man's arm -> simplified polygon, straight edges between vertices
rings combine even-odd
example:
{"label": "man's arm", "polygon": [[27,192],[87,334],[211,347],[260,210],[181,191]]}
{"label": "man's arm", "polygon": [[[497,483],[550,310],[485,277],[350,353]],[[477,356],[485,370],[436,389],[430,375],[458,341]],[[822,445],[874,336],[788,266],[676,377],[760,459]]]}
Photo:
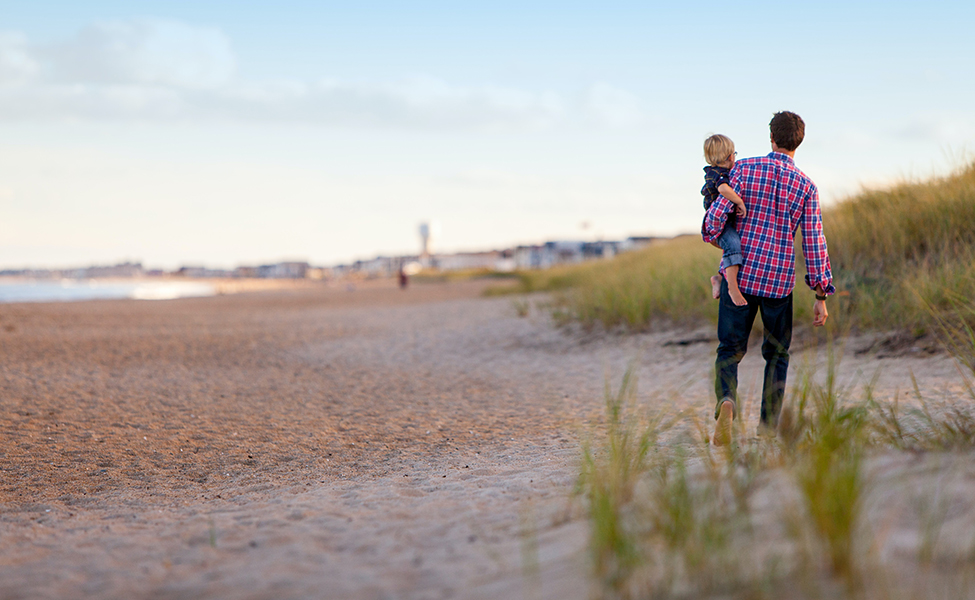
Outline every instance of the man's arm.
{"label": "man's arm", "polygon": [[819,289],[822,295],[829,295],[834,293],[835,289],[832,284],[832,276],[826,241],[823,231],[821,214],[817,190],[814,185],[805,202],[800,224],[802,239],[803,252],[805,259],[806,270],[805,283],[813,290]]}
{"label": "man's arm", "polygon": [[811,192],[807,198],[802,212],[801,228],[802,242],[807,274],[804,279],[809,287],[814,290],[816,297],[813,308],[814,326],[823,326],[828,318],[825,298],[836,292],[832,284],[832,278],[830,264],[826,242],[822,227],[822,221],[817,189],[813,186]]}

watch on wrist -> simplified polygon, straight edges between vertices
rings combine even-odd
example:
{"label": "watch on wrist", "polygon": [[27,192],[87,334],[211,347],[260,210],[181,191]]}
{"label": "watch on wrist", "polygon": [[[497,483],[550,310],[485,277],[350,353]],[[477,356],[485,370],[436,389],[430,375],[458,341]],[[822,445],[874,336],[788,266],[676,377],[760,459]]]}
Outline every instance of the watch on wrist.
{"label": "watch on wrist", "polygon": [[821,301],[825,301],[827,298],[827,296],[825,295],[816,294],[815,296],[816,300]]}

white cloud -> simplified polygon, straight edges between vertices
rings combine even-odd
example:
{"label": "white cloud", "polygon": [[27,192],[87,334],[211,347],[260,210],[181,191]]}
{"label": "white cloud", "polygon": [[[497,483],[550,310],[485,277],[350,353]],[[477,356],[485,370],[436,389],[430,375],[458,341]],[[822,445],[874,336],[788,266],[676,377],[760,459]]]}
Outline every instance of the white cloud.
{"label": "white cloud", "polygon": [[237,83],[210,90],[189,89],[172,86],[125,84],[58,83],[40,82],[0,90],[0,119],[47,119],[56,118],[109,120],[118,119],[159,120],[192,119],[319,123],[327,125],[435,129],[468,128],[496,129],[515,128],[542,128],[561,122],[567,113],[559,96],[550,92],[537,93],[493,87],[461,87],[425,78],[399,81],[389,84],[334,82],[311,84],[292,82],[260,84]]}
{"label": "white cloud", "polygon": [[920,115],[914,118],[908,123],[894,132],[895,137],[910,142],[929,142],[952,145],[968,143],[975,135],[975,113],[965,113],[954,112],[950,113],[932,113]]}
{"label": "white cloud", "polygon": [[551,92],[536,93],[497,87],[462,87],[429,77],[414,77],[389,83],[368,83],[325,81],[312,85],[293,83],[237,85],[212,94],[193,95],[190,99],[192,111],[209,116],[226,116],[245,119],[299,121],[351,126],[384,126],[430,128],[535,128],[549,126],[561,120],[565,112],[560,98]]}
{"label": "white cloud", "polygon": [[36,120],[64,119],[81,120],[155,119],[180,117],[185,111],[185,104],[180,93],[173,89],[126,85],[113,85],[95,86],[83,84],[41,84],[0,89],[0,118],[11,120],[31,119]]}
{"label": "white cloud", "polygon": [[565,110],[561,98],[553,92],[538,93],[495,86],[467,87],[454,86],[436,78],[420,76],[402,80],[389,85],[382,85],[372,89],[360,89],[353,92],[359,95],[385,99],[400,103],[412,117],[428,123],[459,124],[478,122],[482,125],[502,124],[508,122],[523,126],[545,126],[553,124],[563,117]]}
{"label": "white cloud", "polygon": [[35,75],[39,69],[39,64],[32,56],[28,48],[26,35],[14,32],[0,32],[0,85],[7,83],[19,83]]}
{"label": "white cloud", "polygon": [[52,46],[42,51],[52,65],[52,76],[58,81],[93,84],[134,84],[167,85],[192,88],[213,88],[231,82],[236,68],[236,60],[228,37],[217,29],[193,27],[176,21],[146,18],[123,21],[105,21],[92,24],[81,30],[75,38],[65,43]]}
{"label": "white cloud", "polygon": [[219,30],[195,27],[171,20],[145,18],[99,22],[87,26],[69,41],[43,46],[31,45],[24,35],[9,33],[0,35],[0,119],[9,120],[211,120],[296,122],[355,127],[383,127],[427,129],[538,129],[588,119],[602,126],[621,127],[639,123],[643,118],[636,96],[602,82],[590,87],[581,102],[566,102],[559,93],[488,85],[459,86],[430,76],[411,76],[392,81],[247,82],[235,77],[236,61],[229,38]]}
{"label": "white cloud", "polygon": [[636,96],[626,91],[602,82],[591,85],[586,95],[586,106],[589,112],[598,122],[613,127],[623,127],[636,125],[644,121],[644,117],[639,100]]}

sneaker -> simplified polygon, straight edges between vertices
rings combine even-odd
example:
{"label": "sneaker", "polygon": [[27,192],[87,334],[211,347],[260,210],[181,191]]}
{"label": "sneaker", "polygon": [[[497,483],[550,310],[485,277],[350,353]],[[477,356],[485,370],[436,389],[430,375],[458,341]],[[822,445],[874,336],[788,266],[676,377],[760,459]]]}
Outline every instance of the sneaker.
{"label": "sneaker", "polygon": [[725,399],[720,406],[713,436],[711,442],[713,446],[723,446],[731,443],[733,429],[732,425],[734,413],[734,402],[729,399]]}

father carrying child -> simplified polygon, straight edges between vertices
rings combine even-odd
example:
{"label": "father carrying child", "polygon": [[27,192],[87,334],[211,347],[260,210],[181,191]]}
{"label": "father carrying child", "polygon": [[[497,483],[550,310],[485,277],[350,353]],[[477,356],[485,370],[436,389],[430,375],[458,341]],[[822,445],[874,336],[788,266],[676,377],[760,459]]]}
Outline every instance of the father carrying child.
{"label": "father carrying child", "polygon": [[[785,393],[793,319],[792,293],[795,285],[794,235],[800,228],[806,267],[805,283],[817,294],[813,309],[814,326],[824,325],[828,317],[825,300],[834,290],[816,185],[794,165],[794,154],[804,137],[804,122],[794,112],[775,113],[770,123],[771,151],[767,156],[738,160],[730,173],[730,185],[748,206],[747,217],[738,220],[737,229],[740,236],[743,260],[738,276],[738,285],[747,304],[739,306],[730,298],[726,280],[721,283],[719,310],[715,390],[717,399],[715,432],[712,442],[718,446],[731,441],[732,420],[737,413],[737,381],[738,365],[747,350],[748,337],[757,313],[761,313],[764,329],[762,352],[766,364],[760,417],[759,432],[774,434]],[[702,226],[702,236],[706,242],[715,242],[725,229],[726,222],[737,207],[727,198],[720,196],[709,207]]]}

